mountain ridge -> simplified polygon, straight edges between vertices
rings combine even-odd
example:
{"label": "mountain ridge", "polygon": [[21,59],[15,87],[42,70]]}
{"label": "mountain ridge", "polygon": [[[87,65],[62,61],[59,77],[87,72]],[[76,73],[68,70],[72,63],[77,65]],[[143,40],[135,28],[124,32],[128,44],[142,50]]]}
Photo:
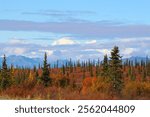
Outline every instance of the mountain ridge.
{"label": "mountain ridge", "polygon": [[[7,57],[6,56],[8,66],[11,66],[11,64],[15,66],[13,67],[22,67],[33,68],[34,66],[38,67],[40,63],[41,66],[43,63],[43,59],[41,58],[32,58],[20,55],[11,55]],[[127,60],[140,62],[141,60],[146,62],[147,59],[150,60],[150,58],[144,57],[143,57],[135,56],[137,57],[133,56],[129,58],[125,58],[123,60],[124,63],[127,59],[129,59]],[[58,63],[58,67],[60,67],[66,62],[70,60],[60,60],[50,61],[50,60],[48,61],[52,66],[58,62],[56,61],[60,61]],[[0,57],[0,65],[2,65],[3,57]]]}

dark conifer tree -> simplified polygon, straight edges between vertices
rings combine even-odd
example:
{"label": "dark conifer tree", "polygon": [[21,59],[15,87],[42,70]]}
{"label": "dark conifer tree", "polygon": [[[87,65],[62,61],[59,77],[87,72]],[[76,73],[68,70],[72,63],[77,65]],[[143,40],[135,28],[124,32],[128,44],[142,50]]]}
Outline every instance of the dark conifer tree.
{"label": "dark conifer tree", "polygon": [[2,64],[1,77],[1,82],[0,86],[1,84],[1,89],[5,89],[11,85],[11,82],[10,75],[9,71],[7,67],[6,59],[5,54],[3,60]]}
{"label": "dark conifer tree", "polygon": [[59,66],[59,61],[57,59],[56,66],[57,70]]}
{"label": "dark conifer tree", "polygon": [[41,69],[41,65],[39,63],[38,68],[39,69]]}
{"label": "dark conifer tree", "polygon": [[80,60],[78,60],[77,63],[77,67],[81,67]]}
{"label": "dark conifer tree", "polygon": [[73,71],[73,64],[71,59],[70,57],[69,66],[69,70],[71,74]]}
{"label": "dark conifer tree", "polygon": [[48,67],[49,69],[49,66],[47,62],[47,54],[45,53],[43,65],[42,71],[42,75],[41,80],[44,86],[47,86],[52,83],[51,82],[52,79],[49,77],[50,73]]}
{"label": "dark conifer tree", "polygon": [[90,69],[90,76],[93,77],[94,76],[93,71],[93,66],[91,62],[89,67]]}
{"label": "dark conifer tree", "polygon": [[84,61],[83,66],[83,71],[82,69],[83,73],[83,80],[85,78],[86,70],[86,66]]}
{"label": "dark conifer tree", "polygon": [[63,75],[65,75],[65,71],[66,73],[65,69],[65,65],[63,63],[62,70]]}
{"label": "dark conifer tree", "polygon": [[37,69],[35,65],[34,66],[33,70],[35,73]]}
{"label": "dark conifer tree", "polygon": [[109,66],[108,62],[108,58],[107,55],[105,55],[103,60],[102,69],[102,74],[101,72],[102,77],[106,78],[109,77],[108,71],[109,73],[108,69],[109,71],[108,66],[109,68],[108,64]]}
{"label": "dark conifer tree", "polygon": [[112,89],[113,93],[118,94],[116,95],[120,95],[121,91],[123,87],[123,79],[122,66],[122,62],[121,58],[122,58],[119,53],[119,49],[116,45],[112,50],[111,52],[110,61],[110,77],[112,85]]}
{"label": "dark conifer tree", "polygon": [[99,67],[97,63],[96,68],[96,79],[99,75]]}
{"label": "dark conifer tree", "polygon": [[36,80],[40,79],[39,78],[39,74],[37,69],[35,75]]}

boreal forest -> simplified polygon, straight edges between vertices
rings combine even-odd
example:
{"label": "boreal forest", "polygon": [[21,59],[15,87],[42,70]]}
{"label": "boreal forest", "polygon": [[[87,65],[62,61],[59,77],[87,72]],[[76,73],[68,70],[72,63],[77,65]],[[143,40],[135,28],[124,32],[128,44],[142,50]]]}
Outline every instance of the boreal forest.
{"label": "boreal forest", "polygon": [[138,99],[150,99],[150,62],[148,58],[144,61],[143,60],[139,61],[134,61],[127,59],[123,60],[123,56],[120,55],[119,48],[118,46],[114,46],[111,51],[110,56],[106,55],[102,58],[102,61],[98,60],[93,60],[79,61],[81,60],[74,61],[70,59],[66,62],[60,67],[56,63],[53,67],[47,60],[47,54],[44,55],[43,60],[43,64],[38,67],[34,66],[33,68],[18,67],[14,67],[12,63],[11,67],[7,65],[7,59],[6,55],[4,55],[0,72],[0,99],[14,99],[37,100],[120,100],[125,99],[129,100]]}

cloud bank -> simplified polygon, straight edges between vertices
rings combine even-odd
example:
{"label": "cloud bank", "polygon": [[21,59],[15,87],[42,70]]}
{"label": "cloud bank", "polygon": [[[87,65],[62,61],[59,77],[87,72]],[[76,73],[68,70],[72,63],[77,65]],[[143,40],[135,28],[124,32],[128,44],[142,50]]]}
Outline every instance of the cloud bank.
{"label": "cloud bank", "polygon": [[145,25],[127,24],[122,24],[110,22],[103,21],[97,22],[68,22],[70,21],[62,22],[42,22],[26,21],[8,20],[0,20],[0,30],[3,31],[30,31],[47,32],[65,34],[70,34],[83,36],[88,37],[93,36],[91,37],[108,38],[114,38],[118,37],[119,38],[144,37],[149,37],[150,35],[150,25]]}
{"label": "cloud bank", "polygon": [[44,53],[47,52],[49,60],[56,61],[54,60],[61,59],[67,59],[71,58],[75,60],[79,59],[83,60],[92,59],[96,59],[100,58],[102,60],[104,55],[106,54],[110,55],[110,52],[114,45],[115,47],[115,45],[119,46],[121,55],[125,58],[133,56],[142,56],[144,57],[148,55],[150,58],[150,37],[135,38],[117,38],[112,41],[104,42],[102,43],[96,42],[92,40],[87,43],[86,41],[81,43],[77,43],[76,40],[75,40],[71,38],[66,37],[55,40],[52,44],[47,45],[47,46],[26,42],[14,40],[13,42],[13,40],[7,43],[0,43],[0,55],[6,54],[7,56],[12,55],[22,55],[35,58],[43,58]]}

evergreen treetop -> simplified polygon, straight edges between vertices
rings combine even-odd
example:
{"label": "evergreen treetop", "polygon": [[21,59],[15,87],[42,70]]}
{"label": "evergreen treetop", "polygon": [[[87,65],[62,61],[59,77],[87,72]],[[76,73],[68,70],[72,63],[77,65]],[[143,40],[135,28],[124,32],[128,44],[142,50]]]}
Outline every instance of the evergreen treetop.
{"label": "evergreen treetop", "polygon": [[44,58],[42,72],[42,78],[41,79],[44,86],[48,86],[51,82],[51,78],[49,77],[50,73],[49,70],[49,66],[47,62],[47,55],[45,52]]}

